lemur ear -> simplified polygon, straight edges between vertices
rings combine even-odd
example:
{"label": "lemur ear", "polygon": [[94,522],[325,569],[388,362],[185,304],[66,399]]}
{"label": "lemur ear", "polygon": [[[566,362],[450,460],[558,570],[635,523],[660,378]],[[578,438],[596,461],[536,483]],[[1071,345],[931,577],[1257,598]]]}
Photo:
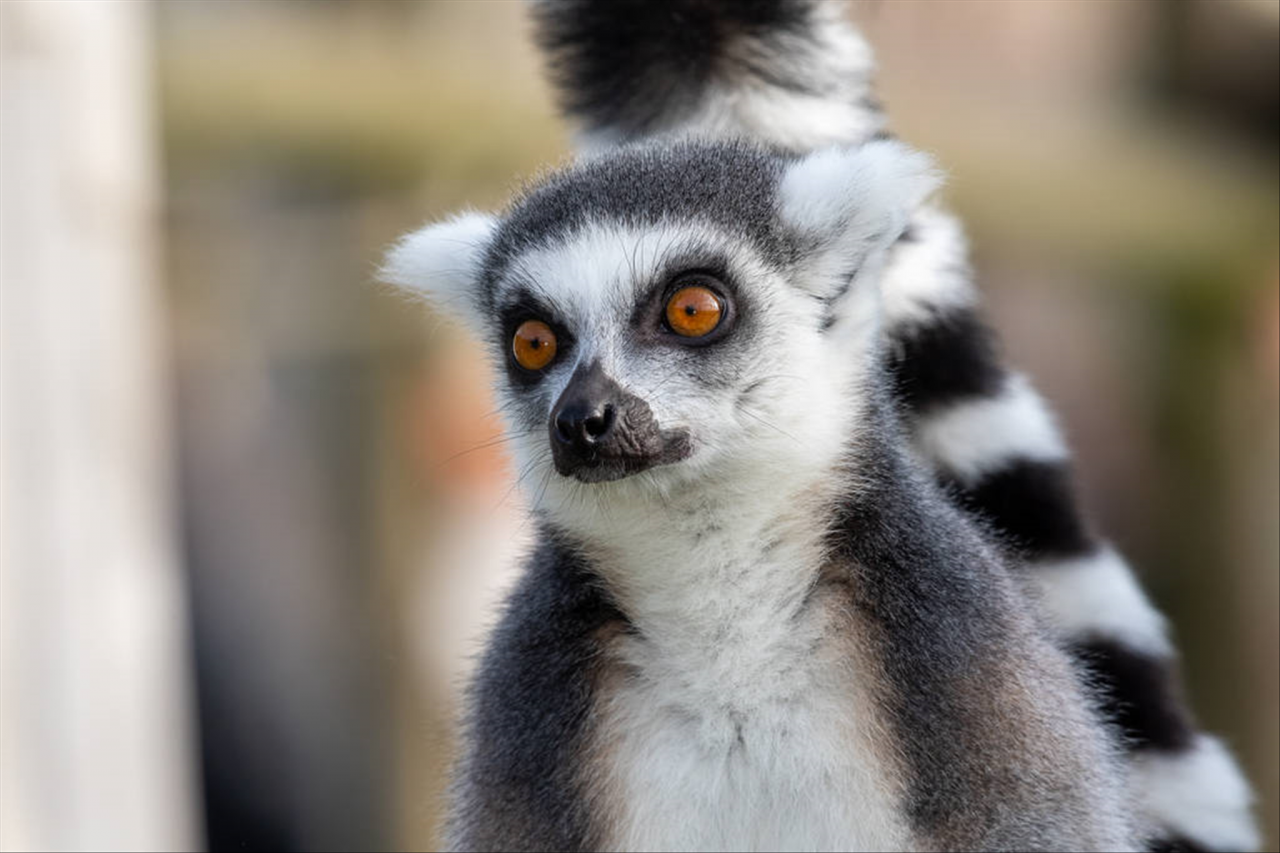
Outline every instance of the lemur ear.
{"label": "lemur ear", "polygon": [[422,296],[465,325],[473,325],[477,310],[482,308],[482,289],[478,280],[484,258],[497,224],[496,219],[489,215],[468,211],[406,235],[388,252],[379,273],[382,280]]}
{"label": "lemur ear", "polygon": [[895,141],[874,141],[858,147],[836,147],[815,152],[788,167],[780,184],[780,210],[783,220],[793,226],[809,248],[802,263],[805,274],[798,279],[798,284],[826,298],[847,290],[850,281],[879,267],[887,250],[903,232],[916,208],[941,184],[942,177],[930,157]]}

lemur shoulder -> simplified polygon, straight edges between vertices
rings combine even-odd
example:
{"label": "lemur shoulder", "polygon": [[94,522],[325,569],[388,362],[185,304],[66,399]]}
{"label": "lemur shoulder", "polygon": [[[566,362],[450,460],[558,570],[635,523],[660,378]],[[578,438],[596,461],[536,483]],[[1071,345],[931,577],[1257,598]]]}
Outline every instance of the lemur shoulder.
{"label": "lemur shoulder", "polygon": [[680,0],[668,4],[540,2],[533,13],[569,114],[583,123],[584,156],[527,190],[501,215],[469,213],[408,235],[387,257],[386,278],[426,296],[470,326],[502,368],[501,396],[518,468],[526,472],[540,540],[491,638],[472,686],[451,796],[448,842],[453,849],[1135,849],[1185,844],[1236,850],[1255,843],[1244,783],[1221,744],[1195,730],[1180,697],[1166,628],[1117,553],[1098,539],[1075,507],[1062,437],[1027,379],[1006,369],[979,315],[960,226],[932,199],[939,175],[929,159],[893,139],[870,91],[871,53],[834,4],[799,0]]}

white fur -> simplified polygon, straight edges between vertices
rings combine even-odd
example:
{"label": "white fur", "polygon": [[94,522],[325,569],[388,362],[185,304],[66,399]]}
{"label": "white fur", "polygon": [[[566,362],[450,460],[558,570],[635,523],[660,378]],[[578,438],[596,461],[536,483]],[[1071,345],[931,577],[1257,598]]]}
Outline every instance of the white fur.
{"label": "white fur", "polygon": [[[586,486],[555,477],[538,505],[587,544],[592,563],[609,581],[643,642],[624,637],[620,651],[628,674],[597,719],[603,742],[598,790],[608,791],[608,813],[618,827],[607,848],[645,850],[905,850],[911,841],[899,806],[899,781],[872,746],[892,743],[859,686],[875,676],[858,673],[846,650],[828,645],[837,634],[821,609],[799,614],[824,555],[821,506],[842,486],[829,475],[843,453],[839,439],[854,415],[851,400],[833,400],[826,419],[785,419],[793,391],[781,390],[764,415],[790,434],[784,436],[751,420],[721,423],[714,442],[724,451],[709,462],[697,457],[681,464],[630,480]],[[823,357],[818,335],[789,353],[803,373]],[[815,373],[807,392],[813,400],[838,384]]]}
{"label": "white fur", "polygon": [[[737,270],[746,275],[758,275],[759,262],[736,241],[711,228],[685,223],[640,229],[609,223],[595,223],[584,227],[566,241],[528,250],[518,256],[511,273],[498,284],[498,299],[518,286],[532,291],[554,306],[564,318],[580,328],[607,333],[633,310],[639,288],[650,284],[671,257],[698,248],[723,251],[741,262]],[[582,343],[589,347],[597,343],[594,335]]]}
{"label": "white fur", "polygon": [[974,483],[984,474],[995,470],[1011,460],[1060,461],[1068,458],[1068,451],[1047,407],[1023,374],[1011,374],[1000,394],[994,397],[956,403],[937,413],[924,414],[916,425],[915,438],[918,448],[930,460],[968,484]]}
{"label": "white fur", "polygon": [[931,322],[938,316],[977,305],[977,292],[972,283],[967,258],[967,242],[957,218],[935,206],[927,205],[919,209],[910,222],[916,239],[896,245],[884,271],[882,283],[886,328]]}
{"label": "white fur", "polygon": [[885,140],[851,148],[835,147],[817,151],[789,167],[781,182],[779,203],[782,218],[802,231],[820,235],[849,234],[855,237],[854,245],[876,241],[892,242],[924,199],[939,186],[941,178],[929,157],[898,142]]}
{"label": "white fur", "polygon": [[476,280],[488,245],[497,224],[492,216],[474,212],[465,212],[439,223],[428,225],[403,237],[388,253],[378,275],[382,280],[423,296],[469,327],[480,329],[487,328],[489,317],[475,317],[477,305]]}
{"label": "white fur", "polygon": [[[812,523],[816,514],[792,481],[778,476],[759,486],[769,498],[698,506],[697,524],[722,526],[698,539],[693,529],[673,530],[668,517],[615,536],[621,558],[604,564],[625,592],[630,617],[645,641],[627,640],[621,651],[632,672],[600,717],[608,734],[606,781],[623,808],[611,848],[641,850],[906,850],[911,840],[897,801],[901,793],[894,772],[883,764],[872,743],[889,744],[868,698],[856,686],[872,676],[857,672],[844,649],[829,645],[837,632],[822,611],[797,616],[813,578],[803,567],[815,567],[821,560],[821,531]],[[762,559],[763,545],[773,536],[783,542]]]}
{"label": "white fur", "polygon": [[1201,734],[1190,752],[1175,753],[1143,752],[1133,757],[1132,778],[1146,816],[1162,827],[1169,827],[1212,850],[1249,851],[1258,849],[1260,841],[1251,813],[1252,796],[1248,785],[1226,747],[1216,738]]}
{"label": "white fur", "polygon": [[867,138],[882,128],[883,118],[850,102],[763,86],[737,88],[713,87],[706,93],[706,107],[698,111],[696,120],[684,127],[688,132],[706,136],[728,136],[744,135],[793,151],[808,151]]}
{"label": "white fur", "polygon": [[[835,307],[837,319],[850,314],[858,320],[837,325],[834,337],[843,347],[852,338],[861,340],[862,347],[845,353],[852,358],[865,355],[875,340],[867,335],[869,323],[879,324],[881,297],[879,279],[891,246],[924,199],[937,188],[941,179],[928,156],[895,142],[882,141],[855,148],[831,148],[811,154],[788,168],[779,187],[780,217],[813,243],[803,262],[804,269],[795,282],[819,298],[828,300],[846,288],[853,292]],[[848,276],[856,273],[855,279],[850,286]]]}
{"label": "white fur", "polygon": [[[518,282],[555,305],[570,328],[591,330],[580,336],[575,354],[552,367],[537,389],[547,414],[577,365],[596,360],[610,377],[646,401],[664,428],[686,428],[693,438],[694,455],[677,466],[656,469],[643,477],[593,488],[649,491],[653,480],[696,479],[719,460],[748,446],[768,458],[760,462],[782,474],[795,464],[802,476],[821,476],[824,457],[802,451],[812,447],[842,448],[849,437],[847,425],[859,400],[855,389],[867,360],[833,355],[832,350],[856,346],[845,337],[818,334],[823,305],[800,294],[747,244],[707,226],[686,223],[640,230],[618,225],[597,225],[586,228],[564,244],[528,251],[518,258],[509,277],[498,283],[499,297]],[[735,405],[736,393],[712,397],[695,378],[672,372],[671,357],[660,348],[634,346],[628,322],[639,290],[650,285],[673,253],[682,255],[699,247],[729,258],[730,273],[765,324],[739,368],[742,376],[761,380],[760,403],[744,408]],[[536,472],[527,478],[549,507],[567,503],[582,484],[556,476],[539,477]],[[847,299],[848,326],[865,329],[874,319],[874,289],[866,289]],[[515,442],[518,465],[533,465],[546,450],[546,435],[535,433]],[[811,404],[819,394],[830,417],[788,420]],[[863,334],[873,342],[874,326]]]}
{"label": "white fur", "polygon": [[1116,639],[1137,650],[1159,656],[1172,655],[1165,618],[1152,606],[1122,557],[1112,549],[1105,548],[1091,556],[1074,559],[1033,564],[1026,569],[1027,582],[1034,585],[1045,604],[1045,618],[1062,637],[1073,639],[1094,636]]}

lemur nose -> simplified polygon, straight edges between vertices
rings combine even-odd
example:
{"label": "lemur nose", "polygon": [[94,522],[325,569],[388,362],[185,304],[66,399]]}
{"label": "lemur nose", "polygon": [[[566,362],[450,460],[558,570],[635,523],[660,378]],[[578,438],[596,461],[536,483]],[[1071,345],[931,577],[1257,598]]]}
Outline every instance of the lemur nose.
{"label": "lemur nose", "polygon": [[[547,424],[555,471],[564,476],[572,476],[583,482],[600,482],[619,479],[657,464],[663,464],[662,454],[667,451],[664,437],[647,403],[622,387],[605,373],[598,361],[578,365],[552,409]],[[671,450],[673,454],[684,452],[682,445]]]}
{"label": "lemur nose", "polygon": [[566,406],[558,412],[555,419],[556,435],[563,443],[590,446],[606,439],[615,422],[615,410],[613,404],[605,402],[592,405],[583,403]]}

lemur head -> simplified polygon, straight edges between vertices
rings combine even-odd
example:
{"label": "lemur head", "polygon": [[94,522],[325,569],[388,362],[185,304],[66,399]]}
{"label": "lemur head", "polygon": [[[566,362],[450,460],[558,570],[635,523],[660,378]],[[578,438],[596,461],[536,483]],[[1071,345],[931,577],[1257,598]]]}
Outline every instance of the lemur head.
{"label": "lemur head", "polygon": [[504,373],[499,390],[521,466],[545,471],[546,495],[584,488],[610,492],[657,489],[667,492],[692,482],[729,482],[735,472],[829,465],[849,440],[859,381],[876,356],[879,267],[912,211],[937,183],[928,158],[894,142],[875,142],[853,149],[830,149],[797,160],[739,143],[684,141],[632,145],[574,164],[528,191],[501,217],[468,213],[408,235],[391,251],[383,272],[387,280],[427,296],[485,340]]}

